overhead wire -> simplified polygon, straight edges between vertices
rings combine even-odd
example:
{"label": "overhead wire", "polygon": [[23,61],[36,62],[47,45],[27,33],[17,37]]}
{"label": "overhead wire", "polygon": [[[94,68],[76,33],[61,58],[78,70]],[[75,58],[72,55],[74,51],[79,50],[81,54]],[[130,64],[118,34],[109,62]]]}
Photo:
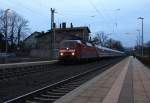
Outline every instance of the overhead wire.
{"label": "overhead wire", "polygon": [[95,10],[104,20],[104,21],[108,23],[108,22],[103,14],[94,4],[95,3],[93,3],[90,1],[89,0],[90,5],[94,8],[92,9],[96,9]]}
{"label": "overhead wire", "polygon": [[[9,1],[11,3],[13,3],[13,5],[17,5],[13,7],[17,7],[19,4],[22,8],[23,9],[28,12],[29,12],[33,15],[35,15],[41,18],[42,18],[42,22],[43,20],[43,15],[40,14],[43,12],[38,13],[40,12],[37,12],[37,10],[32,9],[26,6],[19,2],[18,4],[18,2],[14,2],[10,0],[6,0]],[[90,4],[94,9],[103,19],[106,23],[106,25],[109,25],[110,24],[108,20],[106,19],[104,15],[94,4],[94,2],[93,4],[90,0],[89,2]],[[67,16],[59,12],[57,12],[57,14],[62,16],[66,18]]]}
{"label": "overhead wire", "polygon": [[[35,18],[36,18],[36,15],[37,17],[40,18],[40,22],[41,22],[45,25],[47,24],[50,25],[50,10],[49,10],[49,19],[44,19],[44,16],[45,16],[46,18],[48,18],[48,17],[46,17],[46,15],[43,14],[43,12],[37,12],[38,10],[32,9],[22,4],[22,2],[14,2],[10,0],[6,0],[14,5],[11,5],[12,8],[14,9],[19,6],[18,5],[23,8],[21,8],[23,10],[23,12],[29,12],[30,13],[30,15],[35,15]],[[23,13],[26,14],[26,13]],[[43,15],[45,15],[43,16]],[[49,24],[48,23],[49,22]],[[17,11],[17,10],[16,10]],[[22,14],[21,14],[22,15]],[[49,21],[48,21],[49,20]]]}
{"label": "overhead wire", "polygon": [[22,7],[22,9],[23,9],[28,12],[29,12],[33,15],[35,15],[39,17],[43,18],[43,15],[40,14],[43,12],[38,13],[40,12],[37,12],[37,10],[32,10],[34,9],[29,8],[26,6],[25,6],[21,3],[10,1],[12,0],[6,0],[8,1],[14,5],[15,5],[14,8],[17,7],[18,7],[18,5]]}
{"label": "overhead wire", "polygon": [[[106,23],[107,26],[111,26],[113,30],[112,31],[114,32],[116,28],[114,27],[115,25],[116,24],[112,23],[113,20],[110,15],[109,20],[111,21],[108,21],[102,12],[102,11],[99,10],[94,4],[95,3],[93,3],[90,1],[89,0],[90,5],[94,8],[92,9],[96,9],[95,10],[103,19]],[[116,26],[117,28],[117,23]],[[108,16],[107,17],[108,19]],[[104,26],[104,28],[105,28],[105,27]]]}

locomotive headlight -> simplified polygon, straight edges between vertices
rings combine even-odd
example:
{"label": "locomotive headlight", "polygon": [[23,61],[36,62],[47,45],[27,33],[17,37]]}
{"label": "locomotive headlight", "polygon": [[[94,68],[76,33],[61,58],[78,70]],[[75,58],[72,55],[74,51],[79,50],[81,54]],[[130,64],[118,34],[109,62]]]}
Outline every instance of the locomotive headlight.
{"label": "locomotive headlight", "polygon": [[61,53],[59,54],[62,56],[65,54]]}
{"label": "locomotive headlight", "polygon": [[74,54],[76,53],[72,52],[72,56],[76,55]]}

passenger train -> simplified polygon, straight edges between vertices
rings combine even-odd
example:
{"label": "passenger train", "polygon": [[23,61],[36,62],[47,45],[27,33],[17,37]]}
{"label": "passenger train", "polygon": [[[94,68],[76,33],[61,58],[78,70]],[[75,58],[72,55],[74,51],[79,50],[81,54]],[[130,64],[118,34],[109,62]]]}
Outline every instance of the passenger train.
{"label": "passenger train", "polygon": [[104,47],[92,44],[92,43],[87,42],[83,42],[80,40],[63,40],[65,41],[61,42],[59,52],[59,60],[64,60],[62,61],[69,60],[86,60],[95,59],[107,57],[112,57],[121,56],[125,55],[124,52],[119,51]]}

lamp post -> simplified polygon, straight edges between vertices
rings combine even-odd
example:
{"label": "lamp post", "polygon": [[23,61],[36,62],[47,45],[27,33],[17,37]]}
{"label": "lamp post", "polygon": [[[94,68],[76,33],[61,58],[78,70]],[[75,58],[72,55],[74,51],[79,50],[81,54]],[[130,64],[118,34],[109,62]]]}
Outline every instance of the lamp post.
{"label": "lamp post", "polygon": [[140,30],[136,30],[138,33],[138,46],[139,50],[139,54],[140,56],[142,52],[141,49],[141,41]]}
{"label": "lamp post", "polygon": [[143,44],[143,19],[145,18],[139,17],[136,19],[140,19],[142,22],[142,57],[143,55],[143,47],[144,49]]}
{"label": "lamp post", "polygon": [[5,53],[9,52],[8,51],[8,46],[7,37],[8,31],[7,33],[8,25],[8,11],[11,9],[6,9],[5,12],[5,14],[4,14],[6,18],[6,23],[5,27],[6,25],[5,30]]}

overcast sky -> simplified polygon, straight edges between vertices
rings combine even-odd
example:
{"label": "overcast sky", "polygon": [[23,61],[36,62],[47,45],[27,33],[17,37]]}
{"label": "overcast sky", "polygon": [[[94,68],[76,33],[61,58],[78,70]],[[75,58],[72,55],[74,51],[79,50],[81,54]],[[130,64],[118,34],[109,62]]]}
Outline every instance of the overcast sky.
{"label": "overcast sky", "polygon": [[57,25],[62,22],[67,22],[67,26],[69,27],[71,22],[72,22],[74,26],[89,26],[90,29],[92,33],[90,34],[94,34],[99,31],[103,31],[107,34],[112,34],[108,36],[122,42],[124,46],[134,46],[138,34],[136,30],[141,28],[141,21],[137,19],[140,16],[144,18],[144,40],[145,42],[150,40],[150,20],[149,22],[150,16],[150,0],[0,0],[0,9],[4,9],[4,10],[8,8],[15,11],[21,15],[28,20],[29,20],[29,25],[31,29],[32,33],[34,31],[46,31],[50,29],[50,8],[55,8],[56,12],[55,17],[55,21]]}

